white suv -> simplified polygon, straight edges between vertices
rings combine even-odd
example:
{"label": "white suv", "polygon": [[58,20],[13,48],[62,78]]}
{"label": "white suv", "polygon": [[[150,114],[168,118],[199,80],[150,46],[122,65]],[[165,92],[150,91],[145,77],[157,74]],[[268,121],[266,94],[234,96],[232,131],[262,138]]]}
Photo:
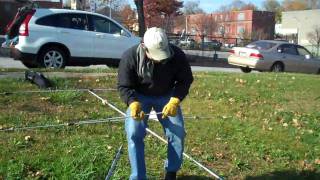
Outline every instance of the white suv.
{"label": "white suv", "polygon": [[11,56],[16,60],[22,61],[24,65],[30,68],[36,67],[57,68],[63,68],[67,65],[80,65],[103,64],[110,66],[117,66],[124,51],[134,45],[139,43],[141,39],[135,36],[117,22],[105,16],[98,14],[84,11],[61,9],[33,9],[23,16],[22,24],[20,25],[18,42],[11,50]]}

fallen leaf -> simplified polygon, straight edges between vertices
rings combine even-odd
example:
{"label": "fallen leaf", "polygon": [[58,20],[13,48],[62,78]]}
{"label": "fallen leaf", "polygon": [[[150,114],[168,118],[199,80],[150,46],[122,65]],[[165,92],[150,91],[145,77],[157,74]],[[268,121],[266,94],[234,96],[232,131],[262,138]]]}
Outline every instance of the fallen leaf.
{"label": "fallen leaf", "polygon": [[50,97],[41,97],[40,100],[44,100],[45,101],[50,99]]}
{"label": "fallen leaf", "polygon": [[43,175],[41,171],[37,171],[35,174],[35,176],[42,176]]}
{"label": "fallen leaf", "polygon": [[31,141],[32,140],[31,136],[26,136],[24,137],[25,141]]}
{"label": "fallen leaf", "polygon": [[283,127],[288,127],[288,124],[287,123],[283,123]]}
{"label": "fallen leaf", "polygon": [[313,134],[313,130],[309,130],[307,131],[309,134]]}
{"label": "fallen leaf", "polygon": [[301,125],[298,121],[297,119],[293,119],[292,122],[293,120],[293,126],[296,127],[300,127]]}
{"label": "fallen leaf", "polygon": [[318,165],[320,165],[320,159],[315,159],[314,163]]}
{"label": "fallen leaf", "polygon": [[216,157],[220,159],[223,159],[224,158],[224,154],[223,153],[219,153],[219,152],[215,154]]}
{"label": "fallen leaf", "polygon": [[266,155],[262,158],[267,162],[268,162],[272,163],[273,161],[270,156],[271,155]]}

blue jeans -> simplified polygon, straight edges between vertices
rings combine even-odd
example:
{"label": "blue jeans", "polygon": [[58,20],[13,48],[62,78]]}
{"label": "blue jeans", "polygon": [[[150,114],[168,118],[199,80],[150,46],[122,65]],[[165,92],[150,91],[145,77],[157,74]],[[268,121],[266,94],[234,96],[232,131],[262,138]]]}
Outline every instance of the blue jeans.
{"label": "blue jeans", "polygon": [[[147,179],[146,175],[146,171],[144,149],[144,137],[146,136],[146,132],[148,116],[145,117],[144,120],[139,121],[134,119],[130,117],[130,111],[129,107],[126,113],[127,117],[125,123],[125,129],[127,134],[128,148],[129,158],[131,167],[131,171],[130,180],[140,180]],[[163,119],[161,114],[157,115],[158,119],[162,126],[168,141],[167,154],[167,159],[165,163],[165,170],[169,172],[175,172],[179,170],[181,166],[183,158],[184,142],[185,132],[184,127],[184,123],[180,106],[175,117],[170,117]],[[146,96],[139,94],[137,97],[142,106],[142,110],[146,113],[150,112],[152,108],[157,112],[162,112],[163,107],[170,101],[171,94],[163,96]]]}

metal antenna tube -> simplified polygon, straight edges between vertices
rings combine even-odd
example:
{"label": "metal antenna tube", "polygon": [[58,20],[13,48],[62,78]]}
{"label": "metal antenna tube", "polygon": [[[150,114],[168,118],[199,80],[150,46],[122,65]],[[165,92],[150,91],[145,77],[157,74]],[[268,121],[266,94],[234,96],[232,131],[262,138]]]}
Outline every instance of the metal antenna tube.
{"label": "metal antenna tube", "polygon": [[36,93],[46,93],[63,92],[78,92],[91,90],[96,91],[114,91],[118,90],[114,88],[109,88],[105,89],[101,88],[96,88],[98,89],[61,89],[45,90],[30,90],[22,91],[6,92],[1,92],[0,95],[4,95],[19,94]]}
{"label": "metal antenna tube", "polygon": [[[182,154],[188,159],[195,163],[198,166],[206,171],[211,175],[220,180],[223,180],[223,178],[218,175],[211,170],[207,168],[190,156],[188,154],[184,153]],[[102,98],[93,92],[89,90],[90,93],[99,99],[105,104],[109,105],[110,107],[118,112],[124,116],[126,116],[126,114],[116,107],[108,102],[108,101]],[[160,136],[148,128],[145,129],[151,134],[156,137],[160,140],[167,144],[168,144],[168,142]],[[105,102],[107,103],[104,103]]]}
{"label": "metal antenna tube", "polygon": [[119,162],[120,156],[122,153],[122,149],[123,145],[121,145],[118,150],[113,161],[112,162],[111,166],[105,179],[106,180],[110,180],[113,174],[113,171],[114,173],[118,160]]}

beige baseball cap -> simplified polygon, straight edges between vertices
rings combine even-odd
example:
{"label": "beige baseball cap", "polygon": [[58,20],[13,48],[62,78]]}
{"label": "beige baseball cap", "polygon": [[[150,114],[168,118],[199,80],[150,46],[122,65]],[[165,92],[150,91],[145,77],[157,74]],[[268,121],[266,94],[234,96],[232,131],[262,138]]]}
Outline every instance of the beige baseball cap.
{"label": "beige baseball cap", "polygon": [[144,44],[147,49],[147,53],[153,60],[157,61],[161,61],[169,58],[170,56],[171,58],[171,52],[170,52],[168,40],[166,34],[163,29],[155,27],[152,27],[145,32],[144,37]]}

